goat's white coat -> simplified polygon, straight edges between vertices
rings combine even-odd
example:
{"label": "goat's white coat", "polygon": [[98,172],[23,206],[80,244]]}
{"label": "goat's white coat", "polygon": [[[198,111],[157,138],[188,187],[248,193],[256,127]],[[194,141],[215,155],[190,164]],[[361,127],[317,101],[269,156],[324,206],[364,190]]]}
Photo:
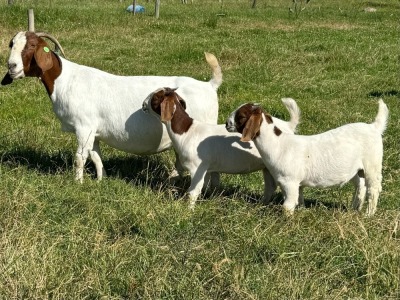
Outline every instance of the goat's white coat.
{"label": "goat's white coat", "polygon": [[[308,136],[282,134],[278,136],[274,133],[275,121],[269,125],[264,115],[262,115],[263,121],[259,129],[260,135],[253,140],[262,157],[265,164],[285,195],[284,208],[292,214],[299,200],[299,187],[307,186],[312,187],[327,187],[335,185],[341,185],[352,180],[356,188],[353,199],[353,209],[361,210],[366,192],[368,199],[367,215],[373,215],[376,210],[378,198],[381,191],[383,146],[382,135],[385,129],[388,116],[387,106],[380,99],[378,113],[374,122],[370,124],[362,123],[352,123],[320,134]],[[365,187],[364,180],[357,175],[361,169],[365,175]],[[234,124],[233,113],[228,121],[230,125]]]}
{"label": "goat's white coat", "polygon": [[[208,53],[206,57],[213,70],[214,77],[208,82],[203,82],[187,77],[161,76],[118,76],[93,68],[77,64],[60,57],[62,65],[62,72],[55,81],[54,90],[50,97],[52,101],[54,112],[61,122],[62,130],[75,133],[78,141],[78,147],[76,155],[76,179],[82,181],[84,164],[89,154],[95,164],[98,179],[101,179],[104,171],[101,159],[99,144],[100,140],[117,149],[136,154],[151,154],[166,150],[172,146],[171,141],[165,128],[156,118],[148,116],[141,110],[143,99],[156,88],[162,86],[178,87],[179,93],[186,99],[188,112],[199,120],[209,123],[217,124],[218,110],[218,99],[216,91],[222,81],[222,75],[217,60],[212,56],[209,62]],[[21,53],[27,41],[24,32],[20,32],[13,38],[13,45],[8,62],[9,66],[14,65],[9,71],[10,76],[16,79],[24,77],[24,68]]]}
{"label": "goat's white coat", "polygon": [[[240,134],[227,132],[224,125],[218,125],[208,124],[194,119],[188,131],[182,134],[175,133],[171,126],[171,121],[165,122],[170,139],[182,165],[190,174],[191,182],[188,192],[190,203],[190,207],[193,208],[197,199],[201,192],[202,187],[206,186],[208,179],[206,175],[212,172],[235,174],[245,174],[261,170],[263,170],[264,184],[264,189],[263,202],[265,203],[269,201],[276,188],[274,180],[265,166],[257,149],[253,143],[244,143],[240,141]],[[292,134],[298,124],[300,116],[300,111],[294,100],[284,103],[290,114],[290,121],[288,122],[275,118],[273,118],[276,123],[279,123],[283,131]],[[151,101],[154,94],[163,89],[159,89],[149,95],[143,103],[143,110],[147,111],[159,118],[160,116],[152,110]],[[175,105],[175,111],[184,109],[179,105]]]}

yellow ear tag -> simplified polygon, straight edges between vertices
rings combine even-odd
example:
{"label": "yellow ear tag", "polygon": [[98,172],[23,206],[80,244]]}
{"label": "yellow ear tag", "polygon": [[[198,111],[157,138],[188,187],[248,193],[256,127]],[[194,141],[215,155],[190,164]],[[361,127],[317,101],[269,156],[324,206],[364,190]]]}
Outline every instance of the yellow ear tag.
{"label": "yellow ear tag", "polygon": [[48,47],[44,47],[43,49],[45,53],[46,51],[46,53],[50,52],[49,48]]}

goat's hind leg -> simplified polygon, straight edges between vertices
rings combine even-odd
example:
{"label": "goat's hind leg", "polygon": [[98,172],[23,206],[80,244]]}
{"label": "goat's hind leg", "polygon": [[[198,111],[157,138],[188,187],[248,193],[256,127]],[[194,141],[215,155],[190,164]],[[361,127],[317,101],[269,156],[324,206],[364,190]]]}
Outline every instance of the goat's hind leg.
{"label": "goat's hind leg", "polygon": [[366,180],[367,198],[368,204],[366,212],[366,216],[371,216],[375,214],[377,207],[378,199],[380,194],[382,190],[381,182],[382,180],[382,176],[380,172],[373,177],[369,177],[367,173],[365,180]]}

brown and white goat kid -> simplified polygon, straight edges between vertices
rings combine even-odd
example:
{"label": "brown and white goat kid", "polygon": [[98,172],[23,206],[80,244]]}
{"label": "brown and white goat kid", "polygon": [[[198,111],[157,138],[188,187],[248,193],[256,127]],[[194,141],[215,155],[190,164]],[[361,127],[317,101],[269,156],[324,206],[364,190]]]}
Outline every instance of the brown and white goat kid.
{"label": "brown and white goat kid", "polygon": [[299,193],[304,186],[315,187],[327,187],[335,185],[342,185],[351,180],[355,186],[355,192],[353,198],[353,209],[361,210],[367,193],[368,206],[365,215],[373,215],[376,211],[379,195],[381,191],[383,147],[382,135],[386,127],[388,116],[388,109],[384,102],[379,100],[379,110],[374,122],[370,124],[362,123],[356,123],[348,124],[320,134],[308,136],[286,134],[274,120],[257,105],[249,104],[243,105],[231,114],[226,124],[228,132],[237,132],[242,133],[242,142],[248,142],[253,141],[260,153],[266,166],[281,189],[285,198],[283,206],[289,214],[293,214],[294,210],[298,203]]}
{"label": "brown and white goat kid", "polygon": [[[207,182],[207,174],[211,172],[235,174],[244,174],[262,170],[264,178],[264,194],[263,199],[264,203],[269,201],[276,188],[276,184],[264,164],[256,148],[253,143],[244,143],[240,141],[240,134],[227,132],[224,125],[212,125],[192,119],[185,110],[187,104],[172,88],[162,88],[151,93],[143,103],[143,110],[156,116],[165,124],[174,148],[183,167],[190,173],[191,183],[188,192],[190,202],[189,207],[193,208],[202,188]],[[300,111],[295,101],[289,101],[285,103],[291,117],[290,122],[274,119],[286,133],[293,134],[298,123]]]}
{"label": "brown and white goat kid", "polygon": [[[28,76],[40,78],[52,102],[54,112],[61,122],[63,131],[75,133],[78,141],[78,148],[76,154],[76,179],[82,181],[85,162],[90,155],[95,165],[99,181],[104,173],[99,144],[100,140],[117,149],[134,154],[145,155],[157,153],[169,149],[172,145],[165,127],[157,120],[150,118],[141,110],[143,99],[157,87],[166,85],[179,86],[179,92],[187,99],[188,111],[198,119],[216,125],[218,116],[218,103],[217,90],[222,82],[222,72],[217,60],[214,55],[206,52],[206,59],[213,72],[213,78],[207,82],[199,81],[189,77],[177,76],[118,76],[93,68],[74,63],[62,57],[51,51],[43,37],[49,38],[60,48],[58,41],[48,34],[28,32],[18,32],[10,42],[10,55],[8,61],[8,71],[0,84],[4,85],[9,84],[14,80]],[[178,171],[183,171],[177,159],[176,164]]]}

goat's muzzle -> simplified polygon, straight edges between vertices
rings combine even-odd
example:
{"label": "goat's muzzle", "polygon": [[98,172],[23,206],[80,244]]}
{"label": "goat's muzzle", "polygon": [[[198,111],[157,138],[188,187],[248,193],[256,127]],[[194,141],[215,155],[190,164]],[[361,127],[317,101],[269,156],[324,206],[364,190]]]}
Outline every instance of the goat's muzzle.
{"label": "goat's muzzle", "polygon": [[225,127],[228,132],[237,132],[237,130],[235,126],[231,121],[229,118],[226,122]]}
{"label": "goat's muzzle", "polygon": [[146,101],[145,100],[142,104],[142,111],[146,113],[149,113],[149,109]]}

